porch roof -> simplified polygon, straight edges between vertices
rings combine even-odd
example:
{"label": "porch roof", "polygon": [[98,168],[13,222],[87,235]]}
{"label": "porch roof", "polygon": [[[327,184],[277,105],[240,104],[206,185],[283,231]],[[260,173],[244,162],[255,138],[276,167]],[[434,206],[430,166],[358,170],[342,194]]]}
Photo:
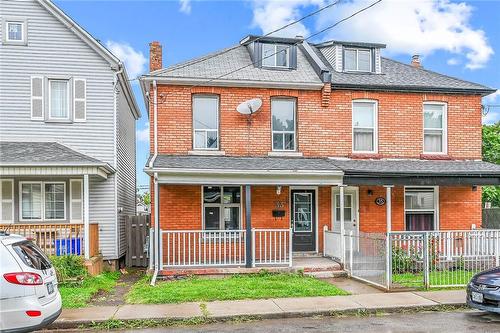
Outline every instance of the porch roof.
{"label": "porch roof", "polygon": [[145,171],[149,174],[158,173],[159,183],[200,184],[251,184],[274,185],[333,185],[341,183],[343,171],[326,158],[276,157],[231,157],[227,156],[163,155],[157,155],[151,167],[146,167]]}
{"label": "porch roof", "polygon": [[331,159],[331,162],[344,171],[344,183],[348,185],[463,185],[500,185],[500,165],[477,160],[412,160],[408,159],[390,160],[386,159],[380,160],[351,160]]}
{"label": "porch roof", "polygon": [[52,176],[63,175],[82,175],[86,174],[98,176],[105,179],[108,175],[116,171],[107,163],[76,151],[56,142],[28,142],[4,141],[0,143],[0,158],[1,164],[0,171],[0,175],[5,176],[11,176],[48,175]]}

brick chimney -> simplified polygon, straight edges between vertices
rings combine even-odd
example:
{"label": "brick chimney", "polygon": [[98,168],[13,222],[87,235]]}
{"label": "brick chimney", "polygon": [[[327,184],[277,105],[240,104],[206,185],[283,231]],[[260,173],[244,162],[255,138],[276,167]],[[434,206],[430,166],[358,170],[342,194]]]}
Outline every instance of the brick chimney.
{"label": "brick chimney", "polygon": [[149,44],[150,48],[149,68],[150,72],[157,70],[162,68],[162,46],[159,41],[154,41]]}
{"label": "brick chimney", "polygon": [[413,55],[411,61],[411,65],[414,67],[418,68],[422,67],[421,64],[420,60],[420,56],[418,55]]}

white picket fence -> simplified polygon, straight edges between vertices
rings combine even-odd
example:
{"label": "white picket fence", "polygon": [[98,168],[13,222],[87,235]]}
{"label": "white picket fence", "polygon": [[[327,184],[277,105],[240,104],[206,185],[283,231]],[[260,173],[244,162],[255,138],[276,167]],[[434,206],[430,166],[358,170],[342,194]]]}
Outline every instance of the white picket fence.
{"label": "white picket fence", "polygon": [[[242,266],[246,265],[247,255],[246,230],[217,230],[213,231],[201,230],[161,230],[160,247],[161,268],[168,268],[213,267]],[[292,265],[292,241],[290,229],[252,229],[252,266],[276,265]]]}

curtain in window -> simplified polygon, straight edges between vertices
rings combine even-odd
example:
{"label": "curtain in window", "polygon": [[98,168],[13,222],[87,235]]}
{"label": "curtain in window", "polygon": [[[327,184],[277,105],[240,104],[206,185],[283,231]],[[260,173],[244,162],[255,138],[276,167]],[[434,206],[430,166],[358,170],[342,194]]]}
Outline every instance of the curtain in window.
{"label": "curtain in window", "polygon": [[53,118],[68,118],[69,113],[68,106],[68,82],[60,80],[54,80],[50,82],[51,93],[50,100],[50,116]]}
{"label": "curtain in window", "polygon": [[434,213],[412,213],[406,212],[406,231],[427,231],[434,230]]}
{"label": "curtain in window", "polygon": [[354,132],[354,150],[357,151],[372,151],[374,150],[373,139],[373,130],[363,129],[355,129]]}
{"label": "curtain in window", "polygon": [[65,219],[65,201],[64,184],[45,184],[45,219]]}
{"label": "curtain in window", "polygon": [[444,106],[439,104],[424,104],[424,152],[443,152],[443,140],[444,124],[443,120],[444,112]]}
{"label": "curtain in window", "polygon": [[437,131],[425,130],[424,139],[424,151],[427,152],[442,152],[443,150],[442,133],[441,131]]}
{"label": "curtain in window", "polygon": [[42,201],[41,184],[22,184],[21,189],[21,205],[22,219],[42,219],[42,211],[41,207]]}

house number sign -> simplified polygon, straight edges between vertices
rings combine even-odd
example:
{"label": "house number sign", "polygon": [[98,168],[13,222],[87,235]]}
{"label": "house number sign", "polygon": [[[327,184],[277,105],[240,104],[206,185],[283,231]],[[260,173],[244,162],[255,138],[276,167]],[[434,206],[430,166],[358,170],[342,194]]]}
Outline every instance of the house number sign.
{"label": "house number sign", "polygon": [[385,205],[386,201],[386,199],[382,197],[378,197],[375,199],[375,203],[379,206],[381,206]]}

